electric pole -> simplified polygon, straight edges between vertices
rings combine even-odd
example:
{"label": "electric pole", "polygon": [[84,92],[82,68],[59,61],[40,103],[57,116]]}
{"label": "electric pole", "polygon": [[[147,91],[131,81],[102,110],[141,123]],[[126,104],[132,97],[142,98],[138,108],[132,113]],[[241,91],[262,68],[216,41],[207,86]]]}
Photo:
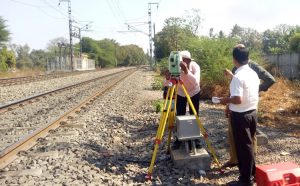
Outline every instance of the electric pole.
{"label": "electric pole", "polygon": [[68,11],[69,25],[69,29],[70,45],[70,52],[71,68],[72,73],[74,70],[73,53],[73,48],[72,33],[72,24],[71,9],[71,0],[59,0],[59,4],[60,6],[60,2],[68,2]]}
{"label": "electric pole", "polygon": [[114,50],[115,54],[115,66],[117,67],[118,60],[117,59],[117,44],[116,43],[114,44],[115,48],[115,52]]}
{"label": "electric pole", "polygon": [[[69,45],[62,42],[60,42],[58,43],[57,44],[59,48],[59,69],[62,70],[67,70],[65,69],[66,67],[66,59],[65,52],[66,54],[66,49],[68,46]],[[64,48],[64,54],[62,57],[62,48]],[[63,62],[64,60],[64,64],[63,66]],[[63,57],[63,61],[62,59]]]}
{"label": "electric pole", "polygon": [[78,33],[74,32],[72,32],[72,36],[77,38],[79,39],[80,51],[80,59],[82,56],[82,45],[81,32],[84,31],[88,31],[88,29],[89,25],[87,24],[82,27],[72,26],[78,29]]}
{"label": "electric pole", "polygon": [[149,31],[149,44],[150,54],[151,62],[153,57],[152,50],[152,44],[153,40],[152,35],[152,30],[151,15],[151,6],[153,5],[157,5],[157,9],[158,8],[158,4],[160,3],[148,3],[148,12],[149,18],[148,16]]}

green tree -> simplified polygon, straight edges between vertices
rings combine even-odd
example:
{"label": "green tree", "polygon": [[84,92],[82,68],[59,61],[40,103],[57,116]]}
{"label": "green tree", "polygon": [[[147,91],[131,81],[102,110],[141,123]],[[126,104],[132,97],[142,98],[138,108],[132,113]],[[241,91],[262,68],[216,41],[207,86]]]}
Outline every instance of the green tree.
{"label": "green tree", "polygon": [[261,34],[257,31],[251,28],[245,28],[238,26],[240,25],[235,24],[232,29],[230,35],[229,33],[229,37],[237,39],[239,43],[243,43],[244,44],[249,48],[257,51],[261,50],[262,44],[262,38]]}
{"label": "green tree", "polygon": [[29,56],[32,61],[34,67],[37,68],[41,69],[45,69],[47,64],[47,59],[48,53],[43,50],[32,50]]}
{"label": "green tree", "polygon": [[16,61],[15,56],[13,51],[8,51],[6,47],[3,47],[0,51],[0,70],[3,71],[7,71],[9,69],[15,68],[16,64]]}
{"label": "green tree", "polygon": [[214,37],[214,32],[213,34],[214,30],[215,29],[211,28],[209,30],[209,37],[212,38]]}
{"label": "green tree", "polygon": [[118,63],[119,66],[132,66],[146,64],[148,63],[148,59],[143,50],[143,49],[135,45],[127,45],[119,47],[117,51]]}
{"label": "green tree", "polygon": [[296,33],[295,35],[290,38],[289,47],[292,52],[300,53],[300,33]]}
{"label": "green tree", "polygon": [[130,66],[140,65],[148,63],[147,62],[147,58],[145,54],[144,53],[143,49],[135,45],[126,45],[125,47],[124,45],[126,52],[127,50],[127,56],[125,60],[125,64],[129,65]]}
{"label": "green tree", "polygon": [[5,44],[5,43],[9,41],[9,34],[10,34],[8,30],[6,28],[7,26],[5,25],[5,21],[1,16],[0,18],[0,48],[4,46]]}
{"label": "green tree", "polygon": [[114,40],[109,39],[105,39],[98,41],[95,40],[87,37],[83,37],[85,38],[82,38],[82,48],[83,52],[87,53],[91,58],[96,60],[97,67],[98,66],[105,67],[109,67],[116,66],[116,64],[119,66],[128,66],[135,65],[146,64],[147,60],[147,58],[142,48],[139,47],[135,45],[131,45],[121,46]]}
{"label": "green tree", "polygon": [[240,25],[235,24],[232,29],[230,35],[230,37],[235,38],[239,40],[241,40],[243,35],[244,30],[245,29],[239,26]]}
{"label": "green tree", "polygon": [[102,67],[111,67],[115,66],[115,48],[116,44],[117,44],[115,40],[108,39],[104,39],[99,41],[98,42],[98,46],[100,50],[99,51],[98,60],[99,60]]}
{"label": "green tree", "polygon": [[220,29],[218,36],[219,39],[223,39],[226,38],[226,37],[225,33],[221,30]]}
{"label": "green tree", "polygon": [[169,56],[170,52],[173,51],[181,50],[186,49],[186,46],[189,41],[189,40],[197,38],[197,36],[191,31],[190,26],[189,26],[185,24],[186,20],[182,18],[174,17],[172,17],[165,20],[165,24],[162,30],[162,31],[157,33],[154,39],[154,43],[155,47],[154,51],[155,57],[159,60],[160,60],[168,56]]}
{"label": "green tree", "polygon": [[294,34],[296,29],[299,29],[296,27],[290,26],[288,25],[282,24],[277,26],[272,30],[269,29],[264,32],[263,31],[262,42],[262,46],[263,52],[267,54],[280,53],[284,53],[289,52],[289,45],[290,37]]}
{"label": "green tree", "polygon": [[49,43],[47,45],[47,51],[52,52],[58,51],[59,48],[58,45],[59,44],[65,43],[63,44],[68,45],[69,42],[66,38],[62,37],[57,37],[59,38],[55,38],[49,41]]}
{"label": "green tree", "polygon": [[[82,40],[82,50],[83,52],[88,54],[90,57],[96,61],[96,66],[103,67],[107,66],[111,66],[109,61],[114,59],[112,55],[112,47],[114,47],[114,43],[113,45],[109,40],[97,41],[91,38],[85,37],[83,37]],[[105,51],[106,48],[109,51]]]}
{"label": "green tree", "polygon": [[[66,38],[62,37],[57,37],[59,38],[55,38],[49,41],[46,48],[46,51],[49,59],[53,60],[55,57],[60,55],[60,49],[59,45],[62,45],[69,46],[69,42]],[[67,47],[68,54],[66,55],[69,55],[69,47]]]}
{"label": "green tree", "polygon": [[200,10],[198,9],[190,9],[192,10],[186,11],[184,21],[187,29],[191,31],[194,35],[198,35],[200,26],[203,20],[201,17],[200,12]]}
{"label": "green tree", "polygon": [[33,68],[33,64],[31,59],[30,56],[30,48],[26,43],[24,46],[20,45],[15,45],[16,55],[17,53],[16,64],[17,68],[21,69],[26,68]]}

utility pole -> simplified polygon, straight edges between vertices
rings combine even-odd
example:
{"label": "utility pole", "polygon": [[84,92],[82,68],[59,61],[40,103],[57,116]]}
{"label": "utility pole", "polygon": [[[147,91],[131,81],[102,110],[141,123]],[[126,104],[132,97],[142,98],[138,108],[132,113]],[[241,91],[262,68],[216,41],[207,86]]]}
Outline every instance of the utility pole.
{"label": "utility pole", "polygon": [[57,43],[59,48],[59,69],[62,70],[62,62],[61,58],[62,52],[61,54],[62,43]]}
{"label": "utility pole", "polygon": [[70,52],[71,68],[72,73],[74,70],[73,53],[73,48],[72,33],[72,24],[71,9],[71,0],[59,0],[59,4],[60,6],[60,2],[68,2],[68,11],[69,25],[69,29],[70,45]]}
{"label": "utility pole", "polygon": [[118,64],[117,59],[117,44],[116,43],[114,44],[115,48],[115,52],[114,50],[115,54],[115,64],[117,68],[117,62]]}
{"label": "utility pole", "polygon": [[88,30],[88,26],[90,25],[87,24],[82,27],[72,26],[78,29],[78,35],[76,32],[72,32],[72,36],[77,38],[79,39],[80,51],[80,59],[82,56],[82,44],[81,33],[82,31],[86,31]]}
{"label": "utility pole", "polygon": [[155,22],[153,25],[153,38],[155,38],[156,31],[155,26]]}
{"label": "utility pole", "polygon": [[[148,19],[149,33],[144,32],[138,29],[133,26],[132,26],[127,23],[125,23],[128,27],[128,31],[117,31],[120,32],[140,32],[148,36],[149,38],[149,53],[151,62],[152,64],[153,57],[153,53],[152,44],[153,40],[152,33],[152,27],[151,14],[152,14],[151,10],[151,6],[153,5],[157,5],[157,9],[159,4],[160,3],[148,3],[148,15],[149,15]],[[155,24],[153,25],[154,29],[154,35],[155,33]],[[145,22],[146,24],[148,23],[146,22]]]}
{"label": "utility pole", "polygon": [[150,54],[151,62],[153,57],[152,50],[152,40],[153,42],[152,33],[152,29],[151,16],[152,12],[151,14],[151,6],[153,5],[157,5],[157,9],[158,8],[158,4],[160,3],[148,3],[148,14],[149,18],[148,16],[149,31],[149,44]]}
{"label": "utility pole", "polygon": [[[57,44],[59,48],[59,66],[60,70],[66,70],[66,49],[68,46],[69,45],[62,42],[61,43],[57,43]],[[62,47],[64,50],[64,54],[62,57]]]}

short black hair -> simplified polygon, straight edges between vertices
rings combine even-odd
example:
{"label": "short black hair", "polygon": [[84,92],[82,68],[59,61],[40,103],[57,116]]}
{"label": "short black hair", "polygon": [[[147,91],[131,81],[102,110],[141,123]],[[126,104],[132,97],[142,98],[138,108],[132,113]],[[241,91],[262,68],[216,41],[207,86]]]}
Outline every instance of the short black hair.
{"label": "short black hair", "polygon": [[248,63],[249,57],[249,50],[247,48],[243,47],[235,47],[233,50],[232,54],[234,59],[240,64],[243,65]]}

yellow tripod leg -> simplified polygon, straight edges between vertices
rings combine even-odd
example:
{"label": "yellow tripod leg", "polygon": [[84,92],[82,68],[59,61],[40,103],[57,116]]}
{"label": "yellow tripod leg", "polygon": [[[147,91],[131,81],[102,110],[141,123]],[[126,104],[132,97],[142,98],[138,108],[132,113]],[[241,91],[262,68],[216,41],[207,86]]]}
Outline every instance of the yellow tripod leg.
{"label": "yellow tripod leg", "polygon": [[215,152],[211,145],[211,144],[208,138],[208,134],[206,133],[205,129],[202,124],[196,111],[190,97],[187,92],[183,84],[184,83],[181,83],[183,90],[187,98],[189,104],[192,109],[193,112],[196,118],[196,120],[203,136],[204,136],[205,141],[208,147],[208,148],[212,155],[214,160],[219,168],[221,169],[221,166],[218,160]]}
{"label": "yellow tripod leg", "polygon": [[172,134],[172,129],[174,125],[173,124],[175,116],[174,117],[173,111],[172,111],[169,117],[168,129],[168,133],[167,148],[167,152],[169,155],[171,147],[170,145]]}
{"label": "yellow tripod leg", "polygon": [[[169,86],[166,97],[164,101],[162,113],[160,117],[160,118],[159,122],[160,121],[158,129],[159,132],[161,129],[160,129],[161,127],[161,122],[164,121],[164,120],[166,116],[166,111],[168,110],[166,110],[168,102],[168,98],[170,94],[171,90]],[[156,134],[156,140],[158,137],[158,132]]]}
{"label": "yellow tripod leg", "polygon": [[174,126],[175,119],[176,113],[176,108],[177,98],[178,86],[176,86],[175,93],[175,99],[176,100],[172,99],[172,102],[174,102],[173,106],[173,110],[170,112],[168,129],[168,134],[167,149],[167,153],[170,153],[171,146],[170,148],[172,134],[172,130]]}
{"label": "yellow tripod leg", "polygon": [[[151,178],[157,154],[159,145],[161,143],[165,128],[167,119],[167,117],[162,117],[163,119],[163,121],[160,121],[159,127],[157,133],[155,141],[155,145],[152,157],[150,167],[149,165],[148,173],[146,177],[147,180],[151,180]],[[167,116],[168,116],[171,108],[171,103],[170,101],[167,105],[167,109],[166,113],[162,113],[165,114]],[[173,97],[174,92],[175,88],[175,85],[173,85],[171,89],[171,95],[169,96]]]}

